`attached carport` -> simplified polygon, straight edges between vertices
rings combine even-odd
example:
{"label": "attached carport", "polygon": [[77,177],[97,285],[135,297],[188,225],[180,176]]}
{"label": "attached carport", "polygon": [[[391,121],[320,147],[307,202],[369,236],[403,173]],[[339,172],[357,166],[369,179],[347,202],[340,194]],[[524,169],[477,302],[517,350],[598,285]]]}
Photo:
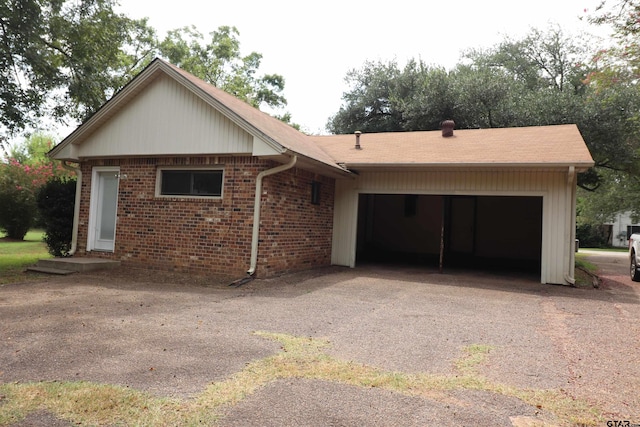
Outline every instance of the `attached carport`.
{"label": "attached carport", "polygon": [[[356,180],[341,180],[336,182],[332,263],[354,267],[363,262],[388,262],[394,259],[412,260],[443,269],[455,269],[471,267],[491,268],[495,271],[507,268],[530,273],[534,271],[538,272],[541,282],[559,284],[571,283],[574,270],[573,242],[575,238],[575,169],[553,170],[492,170],[463,171],[455,169],[407,172],[403,171],[376,172],[361,170]],[[411,212],[415,204],[415,215]]]}
{"label": "attached carport", "polygon": [[529,272],[540,272],[542,243],[542,197],[523,196],[432,195],[428,194],[359,194],[356,254],[356,264],[369,263],[409,263],[434,267],[441,270],[459,268],[490,269],[494,271],[512,270],[517,269]]}
{"label": "attached carport", "polygon": [[525,271],[536,271],[542,283],[572,284],[574,271],[575,209],[577,174],[593,166],[593,161],[575,124],[520,128],[456,130],[453,134],[438,131],[319,136],[313,137],[314,141],[340,164],[353,172],[353,177],[336,180],[333,229],[332,264],[354,267],[361,262],[386,262],[393,259],[412,260],[444,268],[459,268],[471,265],[495,268],[509,267]]}

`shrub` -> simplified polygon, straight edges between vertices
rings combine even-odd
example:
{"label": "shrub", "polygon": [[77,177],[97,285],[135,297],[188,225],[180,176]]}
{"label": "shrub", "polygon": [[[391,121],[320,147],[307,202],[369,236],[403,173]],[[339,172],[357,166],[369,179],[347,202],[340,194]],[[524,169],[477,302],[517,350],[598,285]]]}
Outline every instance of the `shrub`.
{"label": "shrub", "polygon": [[35,221],[36,208],[32,193],[28,191],[23,191],[14,187],[0,179],[0,230],[4,231],[7,237],[17,240],[22,240]]}
{"label": "shrub", "polygon": [[54,256],[68,256],[71,246],[73,223],[75,198],[76,180],[55,177],[42,186],[38,192],[37,197],[37,205],[43,225],[45,233],[44,240],[48,247],[49,253]]}
{"label": "shrub", "polygon": [[68,176],[69,172],[63,169],[59,162],[51,162],[21,163],[14,158],[9,158],[4,161],[0,161],[0,230],[4,231],[8,237],[19,240],[23,240],[29,228],[33,226],[38,216],[38,211],[36,201],[36,196],[38,189],[54,176]]}
{"label": "shrub", "polygon": [[37,211],[34,192],[33,178],[30,174],[30,168],[25,169],[24,166],[13,160],[8,161],[10,162],[0,164],[0,229],[4,231],[9,238],[19,240],[23,240],[25,235],[33,224]]}
{"label": "shrub", "polygon": [[576,237],[579,241],[580,246],[582,247],[601,248],[609,246],[610,233],[606,226],[602,225],[582,224],[578,224],[576,231]]}

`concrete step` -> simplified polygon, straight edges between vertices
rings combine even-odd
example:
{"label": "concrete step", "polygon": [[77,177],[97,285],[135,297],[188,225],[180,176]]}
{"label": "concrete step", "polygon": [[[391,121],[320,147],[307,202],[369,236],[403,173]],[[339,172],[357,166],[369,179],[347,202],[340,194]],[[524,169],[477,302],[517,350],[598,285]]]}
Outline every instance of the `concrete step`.
{"label": "concrete step", "polygon": [[63,270],[74,272],[85,272],[104,269],[114,268],[120,266],[120,261],[116,261],[97,258],[80,258],[70,257],[68,258],[55,258],[39,260],[35,267],[40,268]]}
{"label": "concrete step", "polygon": [[56,275],[68,275],[76,273],[75,271],[65,270],[54,268],[40,267],[36,266],[32,266],[25,269],[29,272],[31,272],[42,273]]}

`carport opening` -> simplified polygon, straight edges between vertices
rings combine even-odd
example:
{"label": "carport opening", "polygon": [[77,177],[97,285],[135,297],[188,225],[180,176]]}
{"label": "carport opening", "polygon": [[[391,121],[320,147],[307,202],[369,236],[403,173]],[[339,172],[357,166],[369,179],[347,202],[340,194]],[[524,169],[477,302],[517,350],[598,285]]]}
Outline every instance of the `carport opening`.
{"label": "carport opening", "polygon": [[361,194],[359,198],[356,263],[397,263],[419,265],[441,269],[477,269],[495,271],[519,271],[540,274],[542,245],[542,197],[516,196],[456,196],[402,194]]}

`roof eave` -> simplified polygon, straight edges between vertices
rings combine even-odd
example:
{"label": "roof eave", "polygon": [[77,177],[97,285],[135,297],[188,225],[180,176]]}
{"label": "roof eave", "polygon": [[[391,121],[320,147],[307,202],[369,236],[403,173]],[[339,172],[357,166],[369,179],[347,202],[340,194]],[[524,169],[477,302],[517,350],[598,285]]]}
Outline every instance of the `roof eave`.
{"label": "roof eave", "polygon": [[471,163],[458,162],[444,163],[350,163],[343,163],[347,169],[356,169],[360,170],[373,169],[443,169],[459,169],[463,168],[468,169],[566,169],[573,166],[577,172],[583,172],[594,166],[594,162],[545,163]]}
{"label": "roof eave", "polygon": [[336,178],[353,177],[355,176],[352,171],[342,167],[338,164],[334,165],[329,165],[312,157],[301,154],[296,152],[292,150],[287,150],[283,154],[287,156],[297,156],[299,159],[298,165],[306,163],[319,167],[323,171],[323,174],[329,175]]}

